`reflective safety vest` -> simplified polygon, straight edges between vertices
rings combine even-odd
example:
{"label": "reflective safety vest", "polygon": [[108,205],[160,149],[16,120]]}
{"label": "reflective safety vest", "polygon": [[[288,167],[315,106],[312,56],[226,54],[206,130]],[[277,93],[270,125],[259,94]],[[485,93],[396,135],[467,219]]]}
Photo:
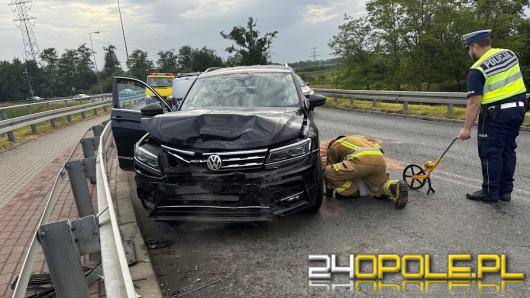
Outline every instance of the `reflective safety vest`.
{"label": "reflective safety vest", "polygon": [[346,140],[346,138],[342,138],[337,140],[337,142],[346,147],[355,150],[347,156],[346,159],[352,159],[356,157],[364,156],[369,155],[374,155],[383,156],[382,147],[378,144],[374,143],[374,147],[361,147],[351,143]]}
{"label": "reflective safety vest", "polygon": [[524,83],[517,56],[511,50],[503,49],[491,48],[477,61],[470,68],[478,70],[485,76],[485,81],[481,104],[487,104],[506,99],[512,96],[526,92],[526,89]]}

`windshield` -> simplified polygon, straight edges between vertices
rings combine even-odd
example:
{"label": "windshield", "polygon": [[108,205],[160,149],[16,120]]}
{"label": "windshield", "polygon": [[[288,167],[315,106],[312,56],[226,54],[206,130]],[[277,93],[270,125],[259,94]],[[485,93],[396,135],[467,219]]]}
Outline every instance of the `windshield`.
{"label": "windshield", "polygon": [[290,73],[240,73],[236,74],[199,78],[192,87],[187,96],[182,106],[181,111],[205,108],[250,107],[295,107],[300,105],[297,91],[292,77]]}
{"label": "windshield", "polygon": [[155,87],[171,87],[173,82],[173,79],[171,78],[153,77],[148,77],[147,80],[147,82],[150,86]]}

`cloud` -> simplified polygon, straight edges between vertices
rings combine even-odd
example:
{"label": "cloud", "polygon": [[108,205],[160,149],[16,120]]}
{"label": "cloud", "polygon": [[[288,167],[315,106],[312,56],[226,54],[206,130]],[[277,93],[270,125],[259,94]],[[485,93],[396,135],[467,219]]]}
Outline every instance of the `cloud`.
{"label": "cloud", "polygon": [[[263,33],[279,30],[278,38],[273,41],[271,52],[273,61],[280,62],[303,60],[309,59],[311,48],[316,47],[321,59],[329,57],[328,42],[337,31],[344,14],[352,15],[364,11],[364,0],[185,0],[120,0],[129,53],[136,49],[143,49],[148,51],[150,59],[156,60],[158,50],[177,48],[187,44],[196,47],[206,46],[213,49],[225,59],[228,55],[225,50],[231,43],[220,36],[219,32],[231,30],[233,26],[245,25],[250,15],[258,21],[257,29]],[[61,54],[65,48],[76,48],[83,43],[90,44],[88,32],[101,31],[99,35],[92,35],[99,65],[103,64],[103,47],[113,43],[117,48],[118,58],[123,62],[125,58],[125,51],[116,0],[34,0],[30,14],[36,17],[35,33],[40,49],[55,47]],[[0,15],[0,26],[4,40],[10,40],[0,46],[0,60],[8,60],[21,55],[22,47],[21,34],[12,22],[14,15],[6,8],[5,13]]]}
{"label": "cloud", "polygon": [[240,9],[244,5],[245,1],[237,0],[196,0],[192,1],[188,8],[179,13],[179,15],[185,18],[192,19],[198,19],[210,17],[220,16],[224,15],[228,13],[232,13]]}
{"label": "cloud", "polygon": [[334,12],[334,7],[326,7],[318,5],[305,5],[305,11],[303,17],[304,22],[311,23],[320,23],[329,21],[337,18],[340,14]]}

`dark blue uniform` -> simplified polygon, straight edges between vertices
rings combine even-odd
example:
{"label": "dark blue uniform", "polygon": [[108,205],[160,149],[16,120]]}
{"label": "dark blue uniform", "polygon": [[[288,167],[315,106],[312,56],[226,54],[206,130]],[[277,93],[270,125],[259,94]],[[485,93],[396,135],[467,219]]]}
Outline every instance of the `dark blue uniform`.
{"label": "dark blue uniform", "polygon": [[[491,197],[497,198],[512,192],[513,188],[513,177],[516,165],[516,155],[515,150],[517,146],[516,141],[521,126],[524,120],[526,109],[519,103],[526,103],[526,94],[522,93],[503,100],[486,105],[482,105],[478,125],[478,150],[482,165],[483,182],[482,189],[484,193]],[[485,79],[483,75],[479,70],[471,69],[468,74],[467,80],[468,88],[468,96],[483,95]],[[501,110],[502,104],[508,104]],[[515,107],[506,108],[515,104]]]}

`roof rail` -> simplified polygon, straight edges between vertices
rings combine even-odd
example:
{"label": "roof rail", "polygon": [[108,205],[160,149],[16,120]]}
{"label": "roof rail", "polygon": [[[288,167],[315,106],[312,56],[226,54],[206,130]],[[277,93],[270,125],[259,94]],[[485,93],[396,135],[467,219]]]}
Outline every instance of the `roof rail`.
{"label": "roof rail", "polygon": [[208,68],[204,71],[205,73],[217,70],[223,68],[221,67],[211,67],[209,68]]}

